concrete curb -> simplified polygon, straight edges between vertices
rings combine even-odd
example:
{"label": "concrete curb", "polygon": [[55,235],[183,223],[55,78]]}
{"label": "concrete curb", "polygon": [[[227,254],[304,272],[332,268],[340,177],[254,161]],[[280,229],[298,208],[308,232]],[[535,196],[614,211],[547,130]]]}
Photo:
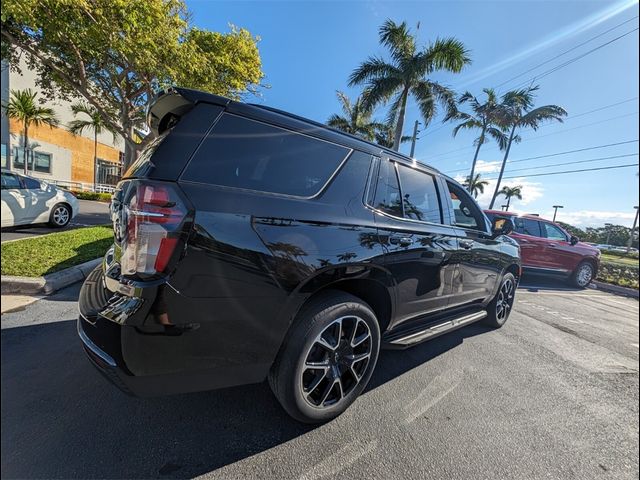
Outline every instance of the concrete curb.
{"label": "concrete curb", "polygon": [[622,295],[638,299],[640,296],[640,292],[636,289],[610,284],[604,282],[596,281],[591,282],[595,287],[595,289],[611,293]]}
{"label": "concrete curb", "polygon": [[103,259],[99,258],[63,270],[40,277],[1,276],[1,294],[13,294],[34,295],[41,294],[48,295],[58,290],[84,279]]}

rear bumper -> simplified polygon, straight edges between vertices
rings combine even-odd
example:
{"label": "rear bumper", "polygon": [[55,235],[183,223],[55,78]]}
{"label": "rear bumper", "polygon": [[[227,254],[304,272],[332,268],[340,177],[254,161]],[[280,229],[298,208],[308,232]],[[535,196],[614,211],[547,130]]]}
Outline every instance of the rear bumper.
{"label": "rear bumper", "polygon": [[[111,289],[102,267],[98,267],[87,277],[80,293],[80,315],[77,322],[78,334],[89,360],[108,379],[126,393],[143,397],[211,390],[245,384],[261,382],[265,379],[272,362],[272,355],[265,355],[259,359],[251,348],[252,355],[244,354],[241,340],[244,334],[242,329],[230,329],[215,316],[206,312],[215,312],[216,308],[201,307],[196,300],[187,298],[167,287],[135,288],[130,292],[133,296]],[[167,335],[158,321],[156,308],[149,308],[163,288],[168,288],[167,300],[170,318],[179,325],[181,320],[201,320],[194,329],[175,335]],[[194,312],[204,312],[204,318],[196,318]]]}

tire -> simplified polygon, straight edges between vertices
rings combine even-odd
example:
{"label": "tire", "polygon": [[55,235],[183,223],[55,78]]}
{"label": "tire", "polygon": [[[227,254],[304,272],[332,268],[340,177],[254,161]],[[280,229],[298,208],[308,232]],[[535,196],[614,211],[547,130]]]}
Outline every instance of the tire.
{"label": "tire", "polygon": [[594,278],[595,274],[595,269],[592,263],[588,261],[582,261],[578,266],[571,275],[570,280],[571,285],[580,288],[584,289],[589,285]]}
{"label": "tire", "polygon": [[311,300],[298,314],[269,374],[269,383],[273,392],[287,413],[298,421],[306,423],[322,423],[335,418],[348,408],[363,391],[370,379],[378,357],[380,346],[380,330],[375,314],[369,306],[357,297],[340,291],[326,291]]}
{"label": "tire", "polygon": [[49,225],[55,228],[62,228],[68,225],[71,220],[72,213],[71,209],[68,205],[61,203],[55,205],[52,209],[50,214]]}
{"label": "tire", "polygon": [[503,277],[498,291],[496,295],[488,305],[487,310],[488,315],[484,318],[484,323],[489,326],[495,328],[500,328],[505,324],[511,312],[515,298],[516,286],[516,281],[514,275],[510,273],[506,273]]}

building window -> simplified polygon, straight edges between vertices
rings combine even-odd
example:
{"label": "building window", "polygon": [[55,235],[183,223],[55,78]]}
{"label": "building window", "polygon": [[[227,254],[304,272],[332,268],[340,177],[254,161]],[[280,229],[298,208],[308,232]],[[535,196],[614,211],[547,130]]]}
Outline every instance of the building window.
{"label": "building window", "polygon": [[[51,173],[51,168],[52,154],[34,151],[28,151],[28,170],[44,173]],[[24,169],[24,148],[14,147],[13,150],[13,165],[15,169]],[[34,158],[35,160],[35,167],[34,164]]]}
{"label": "building window", "polygon": [[120,168],[119,164],[101,159],[97,159],[97,168],[96,183],[100,184],[111,185],[116,185],[120,179]]}
{"label": "building window", "polygon": [[2,145],[1,143],[1,168],[5,169],[9,167],[7,154],[8,152],[7,145],[3,143]]}

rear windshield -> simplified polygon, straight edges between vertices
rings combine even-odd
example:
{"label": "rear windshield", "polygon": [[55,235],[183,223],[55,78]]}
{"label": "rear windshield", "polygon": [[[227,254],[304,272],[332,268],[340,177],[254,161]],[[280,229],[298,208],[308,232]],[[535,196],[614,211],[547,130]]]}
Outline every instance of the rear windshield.
{"label": "rear windshield", "polygon": [[271,125],[229,114],[224,114],[201,145],[184,172],[181,180],[267,192],[305,197],[313,196],[320,191],[350,152],[348,148]]}

